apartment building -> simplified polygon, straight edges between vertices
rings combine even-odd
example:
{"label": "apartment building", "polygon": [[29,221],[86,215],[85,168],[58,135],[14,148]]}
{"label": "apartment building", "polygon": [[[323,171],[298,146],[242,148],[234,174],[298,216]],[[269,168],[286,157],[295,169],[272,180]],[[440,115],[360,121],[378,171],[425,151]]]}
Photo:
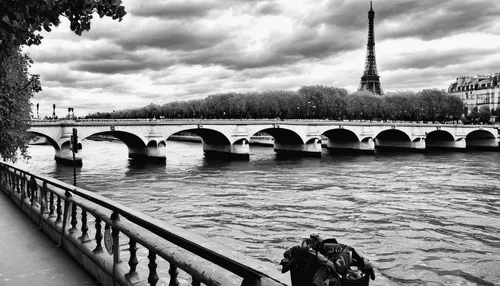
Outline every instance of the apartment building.
{"label": "apartment building", "polygon": [[491,110],[496,110],[500,105],[500,73],[497,73],[489,75],[479,75],[475,77],[467,76],[459,77],[449,86],[448,91],[451,94],[459,96],[463,101],[465,109],[465,114],[469,114],[474,107],[478,107],[478,111],[482,106],[487,106]]}

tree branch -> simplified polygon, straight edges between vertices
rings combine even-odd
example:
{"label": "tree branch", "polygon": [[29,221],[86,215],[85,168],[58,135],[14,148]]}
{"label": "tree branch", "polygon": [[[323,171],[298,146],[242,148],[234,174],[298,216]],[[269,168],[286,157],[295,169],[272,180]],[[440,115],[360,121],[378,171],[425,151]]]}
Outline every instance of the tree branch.
{"label": "tree branch", "polygon": [[35,78],[33,76],[30,81],[22,88],[17,90],[17,92],[20,92],[27,88],[32,82],[33,84],[33,82]]}

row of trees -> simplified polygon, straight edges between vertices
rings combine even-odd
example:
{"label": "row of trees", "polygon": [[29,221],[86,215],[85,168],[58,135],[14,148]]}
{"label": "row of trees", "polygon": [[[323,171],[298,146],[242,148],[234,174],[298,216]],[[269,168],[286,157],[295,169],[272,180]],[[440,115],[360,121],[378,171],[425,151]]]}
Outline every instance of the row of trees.
{"label": "row of trees", "polygon": [[494,121],[496,122],[500,122],[500,106],[499,106],[495,109],[491,109],[490,110],[489,105],[482,105],[484,106],[477,107],[473,107],[470,111],[470,112],[467,116],[467,118],[470,122],[475,123],[486,123]]}
{"label": "row of trees", "polygon": [[59,16],[68,18],[71,30],[80,36],[83,31],[89,30],[94,11],[101,17],[107,16],[120,21],[125,14],[124,8],[121,4],[121,0],[105,1],[71,0],[10,0],[2,1],[0,3],[0,159],[15,161],[19,152],[22,157],[27,158],[27,146],[29,139],[27,132],[32,111],[30,98],[37,92],[41,90],[39,76],[30,74],[28,70],[32,61],[20,51],[24,45],[39,45],[43,37],[39,34],[43,30],[50,32],[52,26],[56,26],[60,23]]}
{"label": "row of trees", "polygon": [[87,118],[99,118],[103,119],[118,118],[128,119],[135,118],[167,118],[171,119],[190,118],[223,119],[275,118],[288,119],[360,119],[401,120],[408,121],[431,120],[446,121],[460,119],[463,113],[463,104],[459,97],[450,95],[443,91],[435,89],[428,89],[417,92],[403,91],[391,93],[384,96],[374,95],[368,92],[357,92],[349,94],[345,89],[333,87],[319,86],[303,86],[297,91],[284,90],[270,91],[259,93],[228,93],[211,95],[203,99],[173,102],[161,105],[151,103],[145,107],[115,111],[107,113],[96,113],[88,115]]}

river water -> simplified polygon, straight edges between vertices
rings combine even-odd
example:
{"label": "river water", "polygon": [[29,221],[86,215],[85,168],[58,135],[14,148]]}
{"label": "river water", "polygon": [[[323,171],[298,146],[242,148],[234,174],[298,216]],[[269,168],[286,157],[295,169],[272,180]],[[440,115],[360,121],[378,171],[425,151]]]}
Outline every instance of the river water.
{"label": "river water", "polygon": [[[322,158],[277,158],[272,147],[251,147],[250,162],[221,162],[204,159],[201,144],[168,141],[167,163],[163,165],[138,163],[129,160],[126,146],[119,142],[102,142],[83,140],[83,166],[77,173],[78,185],[170,223],[183,227],[220,242],[258,259],[271,263],[278,269],[283,252],[314,231],[325,237],[336,237],[340,242],[354,246],[374,263],[380,276],[396,285],[500,285],[500,152],[431,153],[420,154],[394,153],[355,156],[323,154]],[[30,146],[31,161],[18,163],[31,171],[73,183],[72,167],[58,166],[53,159],[55,150],[50,146]]]}

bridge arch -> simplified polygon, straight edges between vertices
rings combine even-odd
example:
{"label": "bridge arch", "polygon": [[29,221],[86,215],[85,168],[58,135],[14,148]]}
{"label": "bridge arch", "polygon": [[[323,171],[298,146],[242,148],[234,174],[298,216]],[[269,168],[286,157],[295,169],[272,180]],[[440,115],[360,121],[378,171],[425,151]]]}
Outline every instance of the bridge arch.
{"label": "bridge arch", "polygon": [[324,144],[328,150],[332,153],[361,153],[374,154],[374,142],[371,136],[366,136],[361,139],[358,134],[354,131],[350,129],[344,128],[337,128],[324,131],[323,135],[326,137],[326,142]]}
{"label": "bridge arch", "polygon": [[285,128],[267,128],[259,130],[253,134],[250,135],[250,137],[260,132],[264,132],[268,134],[274,138],[275,142],[276,142],[280,144],[284,144],[285,142],[288,144],[303,144],[305,143],[303,139],[295,131]]}
{"label": "bridge arch", "polygon": [[203,149],[205,156],[220,159],[236,159],[249,160],[249,140],[245,137],[228,138],[225,134],[217,130],[213,129],[199,127],[197,128],[188,128],[180,130],[175,130],[175,133],[171,133],[167,138],[173,135],[183,132],[188,132],[197,135],[202,138]]}
{"label": "bridge arch", "polygon": [[143,138],[133,133],[127,131],[115,130],[111,130],[107,131],[104,131],[87,134],[83,136],[82,140],[87,138],[93,135],[98,135],[111,136],[116,138],[123,142],[127,146],[128,150],[128,154],[129,158],[141,160],[145,160],[156,161],[162,162],[166,160],[166,145],[163,138],[158,139],[160,140],[151,139],[153,140],[144,141],[148,138]]}
{"label": "bridge arch", "polygon": [[412,141],[409,135],[405,132],[398,129],[388,129],[380,132],[374,136],[376,140],[383,141],[393,141],[410,142]]}
{"label": "bridge arch", "polygon": [[468,133],[465,139],[466,143],[466,148],[471,149],[498,149],[499,145],[497,138],[494,134],[489,131],[480,129]]}
{"label": "bridge arch", "polygon": [[425,148],[425,140],[423,140],[423,136],[411,136],[407,132],[394,128],[384,130],[378,133],[374,138],[375,144],[375,148],[378,150],[396,150],[400,149],[402,150],[423,151]]}
{"label": "bridge arch", "polygon": [[330,141],[341,144],[341,143],[345,144],[346,143],[358,143],[361,141],[360,140],[356,133],[350,130],[337,128],[338,129],[331,129],[324,132],[323,135],[329,139]]}
{"label": "bridge arch", "polygon": [[98,132],[86,135],[82,140],[87,138],[93,135],[97,135],[112,136],[120,140],[130,148],[142,148],[147,147],[147,145],[143,140],[142,138],[134,134],[129,132],[119,131],[105,131],[101,132]]}
{"label": "bridge arch", "polygon": [[429,132],[426,136],[426,141],[428,144],[436,142],[447,142],[455,141],[455,140],[454,136],[447,131],[441,130],[436,130]]}
{"label": "bridge arch", "polygon": [[59,150],[60,148],[56,141],[51,137],[50,136],[43,133],[33,131],[29,131],[27,132],[36,135],[34,136],[41,137],[47,139],[48,143],[53,146],[55,150]]}
{"label": "bridge arch", "polygon": [[168,140],[168,138],[174,135],[178,135],[183,133],[186,132],[194,134],[202,138],[203,142],[210,144],[228,145],[231,144],[231,143],[228,137],[224,134],[223,133],[216,130],[205,128],[189,128],[185,129],[177,130],[173,133],[169,134],[168,133],[165,139]]}
{"label": "bridge arch", "polygon": [[252,136],[260,132],[264,132],[270,135],[274,138],[274,150],[279,155],[305,156],[314,157],[321,157],[321,139],[320,135],[312,135],[302,134],[306,136],[303,137],[294,130],[276,124],[274,127],[255,130]]}
{"label": "bridge arch", "polygon": [[443,130],[437,129],[439,130],[433,130],[427,134],[425,139],[426,149],[431,150],[439,149],[440,150],[459,150],[465,148],[465,143],[464,138],[459,136],[455,136],[447,130]]}
{"label": "bridge arch", "polygon": [[156,141],[158,140],[150,140],[147,145],[147,147],[152,148],[159,148],[166,147],[166,144],[164,140]]}

